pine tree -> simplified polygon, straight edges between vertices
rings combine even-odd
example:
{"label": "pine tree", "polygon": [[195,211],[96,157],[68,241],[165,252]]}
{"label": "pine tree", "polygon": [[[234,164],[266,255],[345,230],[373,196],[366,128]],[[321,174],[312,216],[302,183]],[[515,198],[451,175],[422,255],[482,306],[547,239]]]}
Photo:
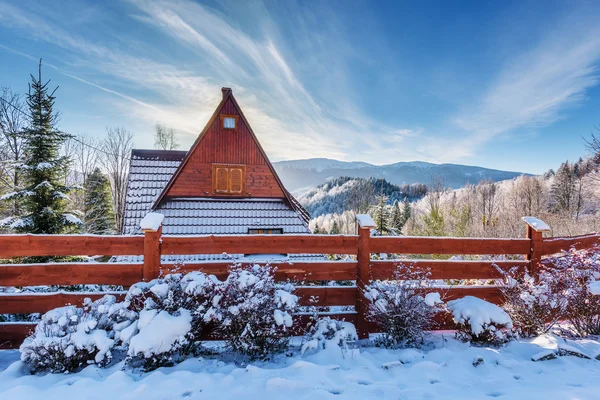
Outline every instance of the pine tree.
{"label": "pine tree", "polygon": [[378,203],[373,212],[373,215],[376,228],[379,234],[387,234],[389,231],[389,220],[390,216],[387,207],[387,203],[388,197],[382,194],[378,198]]}
{"label": "pine tree", "polygon": [[82,221],[67,211],[69,199],[67,195],[73,188],[64,185],[66,175],[70,161],[67,157],[59,155],[62,144],[71,136],[56,129],[56,115],[53,109],[55,99],[54,92],[49,93],[48,88],[49,81],[42,83],[41,63],[40,59],[38,79],[31,75],[31,82],[27,100],[30,116],[29,127],[24,130],[25,148],[25,159],[20,168],[23,172],[23,189],[3,196],[3,199],[19,198],[22,202],[23,215],[13,216],[8,224],[11,229],[23,233],[46,234],[59,234],[71,231],[79,227]]}
{"label": "pine tree", "polygon": [[576,178],[572,167],[567,160],[567,162],[563,163],[556,172],[553,183],[551,187],[551,196],[552,208],[555,212],[568,214],[572,211],[575,194],[576,184]]}
{"label": "pine tree", "polygon": [[332,235],[338,235],[340,234],[340,230],[338,224],[336,220],[334,220],[332,224],[332,226],[329,233]]}
{"label": "pine tree", "polygon": [[85,209],[85,231],[89,233],[98,234],[113,234],[115,231],[115,222],[114,213],[112,207],[112,202],[110,185],[107,177],[103,174],[99,168],[96,168],[89,176],[84,185],[85,193],[85,199],[84,203]]}
{"label": "pine tree", "polygon": [[402,215],[403,221],[403,226],[408,222],[412,214],[411,206],[409,201],[406,197],[403,202],[403,211]]}
{"label": "pine tree", "polygon": [[322,233],[320,228],[318,224],[319,223],[315,223],[314,229],[313,230],[313,234],[320,234]]}
{"label": "pine tree", "polygon": [[391,228],[398,234],[400,234],[405,224],[402,211],[398,202],[399,201],[395,201],[392,207]]}

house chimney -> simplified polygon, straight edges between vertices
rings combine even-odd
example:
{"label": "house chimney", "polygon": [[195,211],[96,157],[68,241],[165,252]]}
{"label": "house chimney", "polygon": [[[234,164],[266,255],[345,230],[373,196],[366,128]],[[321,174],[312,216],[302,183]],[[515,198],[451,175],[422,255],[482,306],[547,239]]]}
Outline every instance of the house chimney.
{"label": "house chimney", "polygon": [[222,87],[222,92],[223,98],[224,98],[229,94],[232,92],[231,88],[226,87]]}

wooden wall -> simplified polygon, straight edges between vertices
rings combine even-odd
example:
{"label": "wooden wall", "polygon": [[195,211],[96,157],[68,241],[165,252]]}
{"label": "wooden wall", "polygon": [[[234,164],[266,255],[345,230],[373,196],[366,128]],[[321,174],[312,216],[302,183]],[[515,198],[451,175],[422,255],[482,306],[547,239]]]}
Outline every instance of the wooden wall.
{"label": "wooden wall", "polygon": [[246,165],[245,192],[243,197],[280,198],[286,197],[269,167],[268,162],[262,154],[258,145],[253,138],[248,127],[244,122],[241,117],[237,119],[237,126],[235,130],[222,128],[221,114],[240,116],[231,98],[228,99],[200,141],[193,151],[188,161],[165,196],[170,197],[231,197],[232,195],[214,193],[212,186],[212,163]]}

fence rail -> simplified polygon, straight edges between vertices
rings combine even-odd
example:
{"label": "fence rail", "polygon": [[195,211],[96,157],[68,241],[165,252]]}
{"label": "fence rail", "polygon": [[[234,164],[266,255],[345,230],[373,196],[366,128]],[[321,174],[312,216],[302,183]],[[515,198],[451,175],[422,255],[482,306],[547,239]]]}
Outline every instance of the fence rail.
{"label": "fence rail", "polygon": [[[348,261],[325,261],[271,262],[277,269],[275,275],[276,280],[313,281],[313,286],[301,286],[296,290],[302,305],[315,304],[321,306],[354,306],[355,311],[329,314],[355,323],[360,337],[366,337],[371,328],[366,318],[367,304],[363,289],[373,280],[394,279],[398,260],[372,259],[373,254],[389,253],[409,255],[414,259],[406,259],[401,262],[430,269],[432,279],[446,280],[483,279],[495,279],[501,276],[498,270],[516,269],[535,271],[538,261],[545,255],[558,253],[571,247],[588,248],[600,241],[600,235],[595,234],[568,238],[542,238],[542,232],[527,224],[527,238],[513,239],[403,237],[371,236],[372,220],[360,217],[358,235],[271,235],[177,236],[163,236],[160,228],[155,231],[146,231],[143,236],[49,235],[0,235],[0,258],[44,256],[119,255],[144,255],[144,263],[109,263],[60,262],[25,264],[0,264],[0,286],[18,286],[100,284],[127,286],[143,280],[147,281],[172,271],[188,272],[198,270],[224,278],[228,274],[229,261],[216,261],[179,264],[171,262],[161,262],[162,255],[216,254],[343,254],[354,256]],[[0,293],[0,314],[42,313],[67,304],[81,305],[85,298],[98,299],[106,293],[59,292],[52,293]],[[498,304],[503,299],[497,286],[486,286],[444,286],[435,288],[450,299],[473,295]],[[36,324],[31,323],[0,323],[0,348],[17,347]],[[522,255],[521,259],[484,260],[471,261],[415,258],[421,255]],[[355,281],[351,286],[319,286],[319,281]],[[113,292],[119,298],[124,298],[124,292]],[[250,264],[257,261],[241,261]]]}

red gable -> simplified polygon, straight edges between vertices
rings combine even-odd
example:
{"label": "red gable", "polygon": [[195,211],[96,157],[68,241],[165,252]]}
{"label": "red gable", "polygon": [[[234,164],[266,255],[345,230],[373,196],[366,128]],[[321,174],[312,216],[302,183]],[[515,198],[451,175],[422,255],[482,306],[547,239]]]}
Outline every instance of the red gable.
{"label": "red gable", "polygon": [[223,98],[211,118],[154,204],[153,209],[165,198],[200,197],[233,198],[285,198],[295,210],[305,212],[285,189],[241,110],[230,89],[223,87]]}

